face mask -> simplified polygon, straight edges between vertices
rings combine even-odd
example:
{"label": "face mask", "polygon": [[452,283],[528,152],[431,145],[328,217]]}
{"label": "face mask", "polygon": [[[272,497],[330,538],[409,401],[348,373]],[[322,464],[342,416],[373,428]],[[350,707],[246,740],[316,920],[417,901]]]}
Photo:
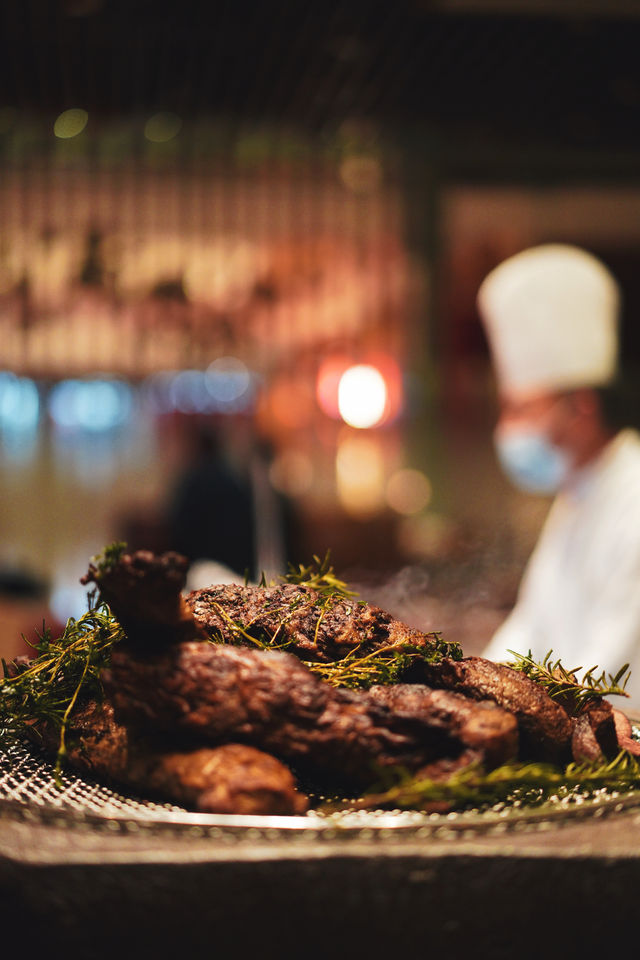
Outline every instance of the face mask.
{"label": "face mask", "polygon": [[494,440],[499,461],[505,473],[515,485],[526,492],[542,494],[553,494],[563,485],[569,473],[570,467],[570,458],[564,451],[552,444],[544,434],[530,428],[496,430]]}

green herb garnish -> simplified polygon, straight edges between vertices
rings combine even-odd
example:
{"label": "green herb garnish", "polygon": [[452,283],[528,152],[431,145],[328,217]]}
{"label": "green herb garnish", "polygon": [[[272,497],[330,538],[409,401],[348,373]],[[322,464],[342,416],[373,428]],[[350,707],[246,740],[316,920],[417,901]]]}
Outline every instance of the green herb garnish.
{"label": "green herb garnish", "polygon": [[[55,771],[58,777],[66,756],[66,734],[74,709],[90,699],[102,699],[101,671],[110,661],[111,649],[125,634],[108,606],[95,592],[88,597],[88,611],[78,619],[70,618],[60,638],[53,639],[47,628],[39,635],[34,657],[24,663],[2,664],[4,676],[0,681],[0,734],[4,739],[20,737],[43,721],[57,731],[59,737]],[[595,763],[573,763],[563,768],[544,763],[511,762],[489,771],[474,763],[441,782],[393,770],[381,784],[350,804],[341,800],[340,808],[372,809],[376,807],[407,809],[428,809],[443,803],[451,809],[479,808],[500,803],[538,805],[553,797],[575,799],[601,790],[624,791],[640,786],[640,762],[631,754],[623,750],[614,760]],[[419,660],[434,661],[444,657],[461,658],[460,645],[445,642],[439,633],[432,633],[426,646],[407,643],[388,644],[366,653],[365,641],[342,658],[328,663],[303,661],[308,668],[334,686],[361,688],[399,682],[411,664]],[[508,665],[528,676],[568,709],[577,712],[591,700],[612,695],[626,695],[628,664],[612,676],[593,667],[577,680],[578,668],[569,671],[549,653],[540,664],[531,657],[512,652],[515,660]],[[297,641],[283,636],[285,626],[307,600],[298,594],[284,602],[282,596],[265,597],[264,611],[276,616],[277,628],[267,633],[258,616],[247,623],[236,623],[220,603],[216,605],[225,626],[213,642],[252,644],[262,649],[286,649]],[[313,564],[291,567],[282,581],[311,589],[311,603],[319,609],[314,636],[335,604],[361,605],[356,594],[333,572],[328,551],[323,561],[314,555]],[[127,546],[123,543],[113,543],[91,561],[96,570],[109,571],[118,563]]]}
{"label": "green herb garnish", "polygon": [[401,644],[391,644],[380,647],[364,656],[359,654],[357,649],[352,651],[344,658],[326,663],[303,661],[309,669],[331,685],[365,689],[378,684],[391,684],[400,682],[414,661],[432,662],[440,660],[444,656],[450,656],[452,645],[441,638],[439,634],[429,634],[434,642],[428,647],[417,647],[411,643]]}
{"label": "green herb garnish", "polygon": [[487,808],[503,803],[515,806],[537,806],[553,799],[568,800],[588,797],[600,790],[623,792],[638,788],[640,781],[640,765],[634,755],[622,750],[613,760],[589,763],[570,763],[564,768],[545,763],[508,762],[488,772],[480,763],[470,765],[452,775],[445,781],[436,781],[425,777],[413,776],[401,771],[395,773],[396,782],[389,787],[388,782],[395,774],[389,772],[382,787],[372,788],[360,798],[346,803],[333,801],[320,809],[328,813],[338,809],[427,809],[442,805],[455,810]]}
{"label": "green herb garnish", "polygon": [[121,639],[123,631],[106,604],[101,602],[94,606],[78,619],[70,618],[59,639],[52,639],[50,630],[44,629],[34,647],[36,654],[23,669],[18,662],[13,668],[2,660],[4,677],[0,681],[0,730],[5,738],[24,735],[28,728],[39,722],[46,722],[59,731],[59,745],[56,763],[56,775],[60,771],[66,752],[65,738],[70,716],[80,699],[101,698],[103,693],[99,672],[108,664],[112,645]]}
{"label": "green herb garnish", "polygon": [[90,561],[90,567],[94,569],[97,573],[103,573],[111,571],[118,563],[127,549],[127,542],[115,541],[108,545],[98,554],[92,557]]}
{"label": "green herb garnish", "polygon": [[625,687],[630,675],[629,664],[625,664],[615,675],[607,674],[603,671],[598,673],[599,667],[594,667],[584,673],[581,680],[576,679],[582,667],[567,670],[559,660],[552,661],[552,651],[548,652],[541,664],[535,661],[530,650],[526,656],[510,650],[508,652],[515,657],[515,661],[507,663],[510,667],[523,673],[544,688],[550,697],[561,702],[573,712],[577,712],[591,700],[601,697],[616,695],[626,697]]}
{"label": "green herb garnish", "polygon": [[347,599],[357,596],[357,592],[350,589],[346,583],[337,577],[330,561],[330,551],[328,550],[322,560],[316,555],[313,556],[313,562],[306,566],[301,564],[297,566],[289,564],[288,573],[281,578],[286,583],[302,585],[316,591],[323,602],[330,599]]}
{"label": "green herb garnish", "polygon": [[[287,650],[298,642],[295,636],[282,639],[284,628],[305,601],[317,609],[313,638],[314,643],[318,642],[321,626],[336,605],[346,606],[347,615],[368,604],[354,599],[358,594],[336,575],[330,561],[328,550],[323,560],[314,555],[311,565],[290,565],[288,574],[280,578],[281,582],[302,587],[311,592],[305,598],[298,594],[284,601],[277,591],[271,598],[266,595],[262,611],[279,617],[276,630],[267,630],[260,616],[248,621],[235,620],[220,602],[211,601],[225,628],[210,629],[209,634],[211,642],[256,646],[261,649]],[[331,685],[366,689],[376,684],[388,684],[397,682],[415,660],[431,662],[447,657],[462,659],[460,644],[445,641],[439,633],[428,633],[429,644],[419,645],[411,640],[382,645],[371,651],[362,653],[367,638],[363,636],[363,643],[348,652],[344,657],[328,662],[301,660],[306,667]],[[259,586],[266,590],[268,586],[263,575]]]}

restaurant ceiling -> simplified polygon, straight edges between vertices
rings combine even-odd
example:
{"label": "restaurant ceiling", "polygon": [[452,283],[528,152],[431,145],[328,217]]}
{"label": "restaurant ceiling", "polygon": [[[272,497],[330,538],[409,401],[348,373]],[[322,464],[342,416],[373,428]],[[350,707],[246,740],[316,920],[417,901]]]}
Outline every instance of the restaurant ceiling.
{"label": "restaurant ceiling", "polygon": [[205,5],[193,0],[27,0],[0,5],[0,107],[53,116],[74,105],[111,120],[163,110],[188,118],[225,117],[236,123],[292,125],[317,136],[351,121],[365,121],[382,130],[437,145],[446,174],[516,176],[572,169],[579,175],[636,177],[640,164],[640,57],[640,4],[616,0],[565,0],[554,8],[543,0],[397,0],[383,3],[372,0],[280,0],[274,3],[243,0]]}

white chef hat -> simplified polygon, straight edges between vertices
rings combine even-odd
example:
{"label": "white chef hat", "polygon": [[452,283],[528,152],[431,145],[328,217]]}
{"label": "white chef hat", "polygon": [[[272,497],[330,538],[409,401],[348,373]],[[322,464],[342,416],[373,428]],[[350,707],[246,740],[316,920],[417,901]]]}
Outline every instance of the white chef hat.
{"label": "white chef hat", "polygon": [[574,246],[562,244],[548,244],[527,249],[504,261],[487,276],[479,289],[477,303],[492,353],[497,380],[501,389],[522,394],[545,390],[566,389],[604,385],[614,378],[617,368],[619,292],[618,284],[607,268],[593,255]]}

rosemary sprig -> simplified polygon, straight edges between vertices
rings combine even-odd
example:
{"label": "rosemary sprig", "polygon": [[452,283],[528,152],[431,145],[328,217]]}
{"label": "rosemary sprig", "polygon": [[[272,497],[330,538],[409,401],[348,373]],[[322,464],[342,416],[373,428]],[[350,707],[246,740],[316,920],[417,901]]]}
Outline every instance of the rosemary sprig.
{"label": "rosemary sprig", "polygon": [[399,772],[395,785],[372,789],[349,803],[332,802],[323,806],[320,810],[328,813],[338,809],[428,809],[444,803],[448,809],[486,808],[502,803],[533,806],[541,804],[553,798],[566,799],[589,796],[600,790],[623,792],[638,788],[640,781],[640,765],[634,755],[622,750],[612,761],[597,763],[572,763],[563,768],[545,763],[509,762],[487,772],[480,763],[463,768],[443,782]]}
{"label": "rosemary sprig", "polygon": [[235,620],[220,603],[212,600],[211,604],[225,625],[228,632],[224,633],[221,629],[209,628],[209,640],[214,643],[225,644],[232,644],[244,646],[248,643],[261,649],[282,650],[292,645],[295,641],[295,636],[281,642],[277,642],[278,635],[286,621],[292,617],[297,605],[283,607],[277,612],[282,612],[282,619],[272,636],[262,627],[254,628],[255,620],[244,624],[239,620]]}
{"label": "rosemary sprig", "polygon": [[367,689],[376,684],[392,684],[400,681],[412,663],[416,661],[431,662],[439,660],[443,655],[448,655],[450,645],[441,639],[439,634],[433,634],[434,642],[430,647],[417,647],[411,643],[401,644],[391,644],[380,647],[366,655],[360,656],[357,648],[349,652],[344,658],[326,663],[302,661],[308,668],[333,686]]}
{"label": "rosemary sprig", "polygon": [[350,589],[346,583],[337,577],[331,563],[330,552],[328,549],[322,561],[317,555],[313,555],[313,562],[308,565],[301,564],[297,565],[289,564],[288,572],[281,579],[286,583],[302,585],[315,590],[319,594],[319,598],[324,601],[328,599],[347,599],[357,596],[357,592]]}
{"label": "rosemary sprig", "polygon": [[122,638],[123,631],[106,604],[101,602],[94,606],[90,602],[88,611],[78,619],[70,618],[61,636],[54,640],[49,629],[43,629],[34,648],[37,654],[23,667],[18,663],[11,665],[2,660],[4,677],[0,680],[0,733],[6,739],[23,735],[28,728],[42,720],[51,724],[59,731],[59,745],[56,764],[56,773],[60,770],[66,751],[65,737],[70,717],[80,698],[102,697],[100,671],[109,663],[111,646]]}
{"label": "rosemary sprig", "polygon": [[127,549],[127,542],[115,541],[104,547],[100,553],[92,557],[90,561],[90,566],[98,573],[108,572],[116,566]]}
{"label": "rosemary sprig", "polygon": [[552,698],[561,701],[563,705],[576,713],[591,700],[615,695],[628,697],[625,687],[630,675],[629,664],[624,664],[614,676],[603,671],[598,674],[599,667],[593,667],[585,672],[579,681],[577,676],[583,667],[568,669],[563,666],[560,660],[552,660],[552,651],[548,652],[541,663],[535,662],[530,651],[525,655],[509,650],[515,659],[509,666],[523,673],[543,687]]}
{"label": "rosemary sprig", "polygon": [[[388,684],[399,682],[413,662],[417,660],[425,662],[439,661],[443,656],[457,656],[457,646],[442,639],[440,633],[431,633],[429,646],[419,647],[410,642],[388,644],[363,655],[359,654],[360,647],[356,647],[343,657],[329,662],[302,660],[303,664],[311,671],[333,686],[367,689],[376,684]],[[229,643],[242,646],[249,644],[263,650],[285,650],[296,644],[296,635],[282,641],[278,639],[281,629],[297,608],[282,610],[282,617],[275,632],[271,635],[262,627],[254,628],[253,622],[245,623],[233,619],[221,604],[213,601],[212,605],[225,625],[225,630],[209,628],[209,641],[215,643]],[[326,609],[323,603],[318,623]]]}

